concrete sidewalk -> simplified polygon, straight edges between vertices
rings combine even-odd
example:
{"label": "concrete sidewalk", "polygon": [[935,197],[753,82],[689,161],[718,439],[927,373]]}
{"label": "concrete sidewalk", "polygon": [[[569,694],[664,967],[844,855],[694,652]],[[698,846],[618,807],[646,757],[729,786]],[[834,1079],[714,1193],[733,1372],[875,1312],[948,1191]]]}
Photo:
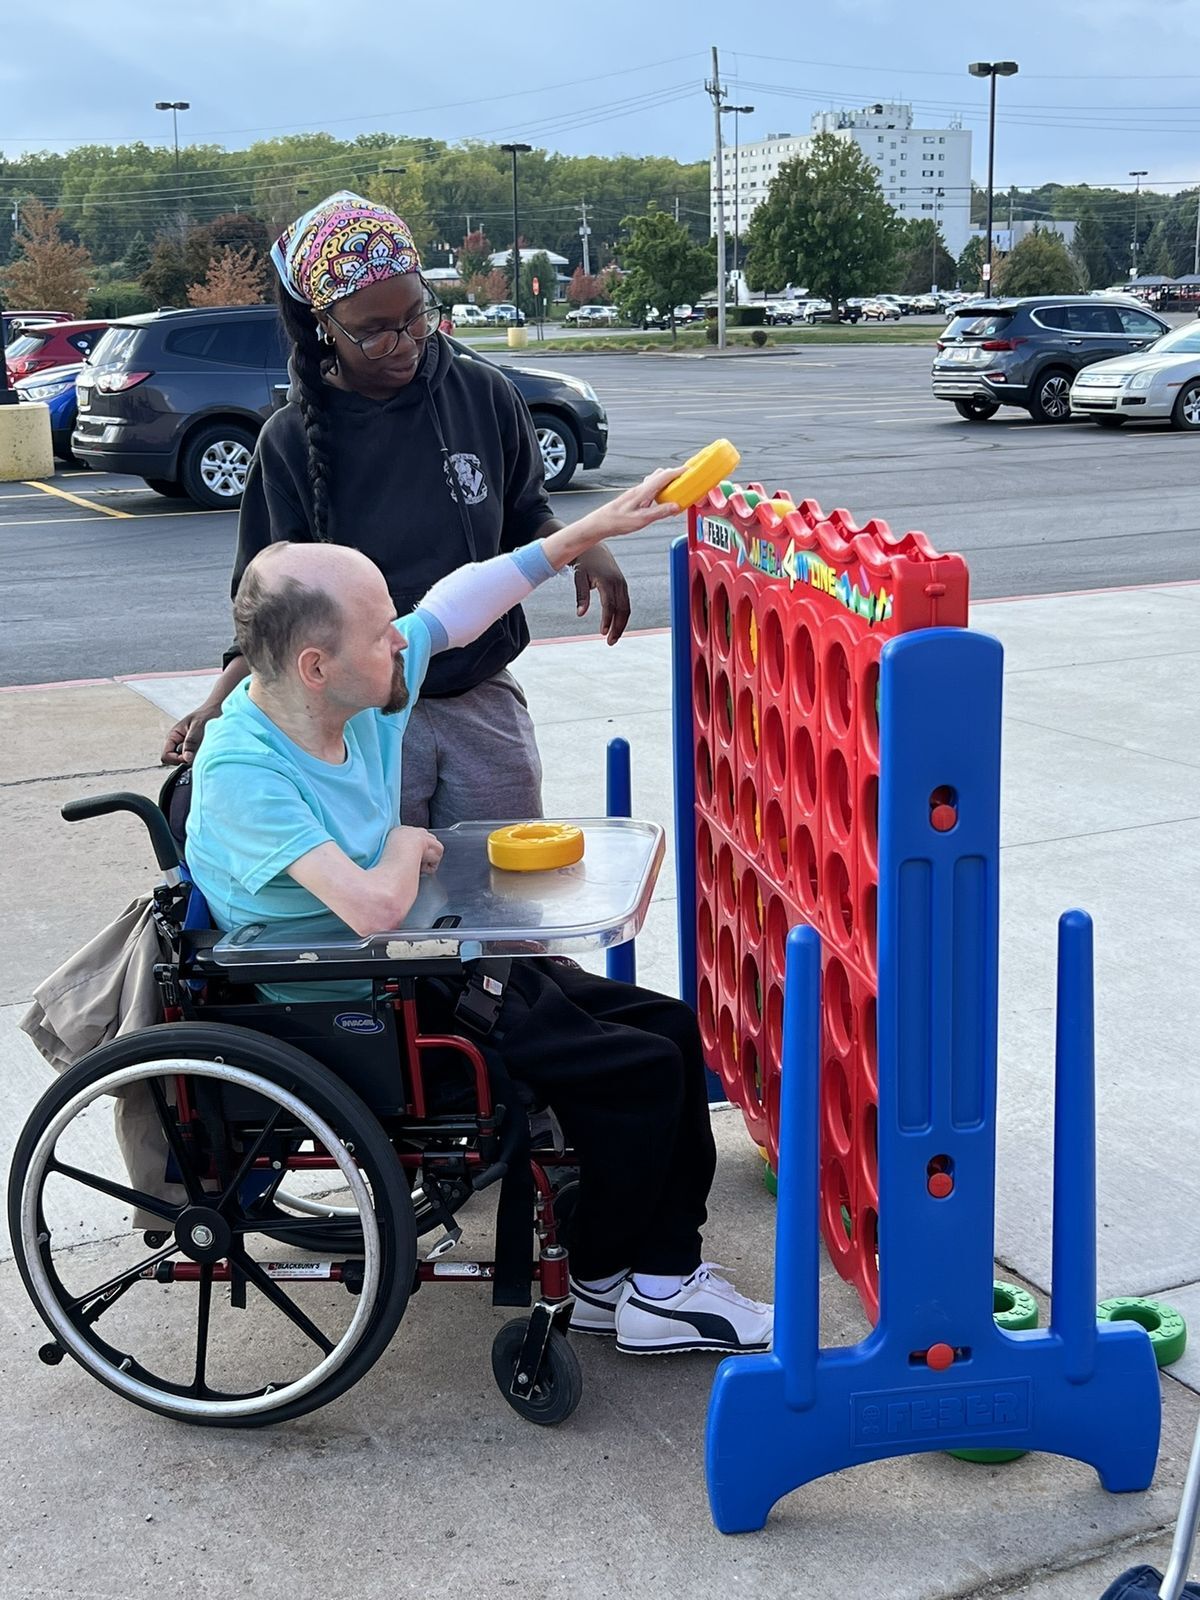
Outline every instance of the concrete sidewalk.
{"label": "concrete sidewalk", "polygon": [[[253,1434],[190,1431],[131,1408],[68,1363],[50,1370],[35,1360],[40,1330],[0,1241],[0,1459],[5,1507],[5,1595],[115,1597],[204,1591],[210,1598],[448,1593],[598,1596],[914,1597],[989,1594],[1088,1600],[1135,1560],[1163,1561],[1162,1531],[1173,1519],[1200,1391],[1200,1351],[1188,1353],[1164,1380],[1165,1428],[1158,1478],[1148,1495],[1109,1497],[1084,1467],[1044,1456],[990,1469],[935,1455],[870,1467],[807,1487],[779,1505],[763,1533],[729,1540],[713,1532],[703,1490],[703,1419],[712,1367],[700,1358],[636,1363],[590,1341],[581,1350],[587,1392],[577,1415],[557,1432],[529,1428],[503,1406],[487,1366],[491,1336],[502,1317],[481,1295],[420,1294],[386,1356],[347,1398],[303,1421]],[[1028,1283],[1045,1306],[1049,1277],[1055,922],[1061,909],[1081,903],[1097,920],[1100,1293],[1164,1294],[1200,1327],[1200,1184],[1193,1155],[1200,1102],[1193,1043],[1200,1030],[1200,916],[1193,887],[1200,859],[1200,650],[1189,630],[1195,585],[978,605],[972,620],[1006,644],[997,1250],[1003,1275]],[[151,879],[145,836],[131,818],[67,827],[56,814],[65,797],[125,786],[151,794],[162,780],[155,756],[171,717],[203,697],[206,681],[196,676],[0,692],[0,898],[0,1144],[7,1155],[48,1071],[15,1026],[34,984]],[[634,748],[634,812],[670,823],[668,638],[630,638],[614,652],[592,641],[534,646],[518,666],[539,726],[550,815],[601,813],[605,742],[621,732]],[[748,1292],[770,1296],[774,1213],[738,1114],[715,1115],[721,1157],[708,1247]],[[639,952],[639,977],[663,989],[675,988],[674,884],[669,862]],[[827,1271],[821,1311],[827,1342],[850,1343],[865,1331],[855,1298]],[[468,1211],[469,1233],[486,1233],[489,1208]]]}

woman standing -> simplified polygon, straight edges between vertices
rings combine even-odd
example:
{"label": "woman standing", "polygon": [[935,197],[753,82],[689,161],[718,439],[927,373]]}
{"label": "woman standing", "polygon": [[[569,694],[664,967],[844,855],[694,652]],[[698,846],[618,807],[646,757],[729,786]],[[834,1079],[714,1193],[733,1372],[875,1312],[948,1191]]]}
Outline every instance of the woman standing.
{"label": "woman standing", "polygon": [[[273,541],[329,541],[354,546],[380,565],[399,614],[408,613],[435,581],[461,566],[513,550],[562,526],[548,505],[536,435],[525,403],[501,371],[462,355],[438,333],[439,305],[421,276],[419,256],[406,224],[393,213],[344,190],[319,203],[285,231],[271,252],[280,281],[279,310],[292,345],[289,401],[261,430],[241,507],[232,592],[253,555]],[[472,644],[437,657],[406,733],[402,803],[404,824],[438,828],[464,819],[541,816],[541,765],[524,695],[506,668],[530,641],[524,614],[517,606]],[[612,645],[629,621],[628,589],[613,557],[599,546],[576,569],[577,612],[583,615],[594,587],[602,601],[601,629]],[[208,700],[171,730],[162,757],[167,764],[191,763],[208,723],[248,669],[233,651]]]}

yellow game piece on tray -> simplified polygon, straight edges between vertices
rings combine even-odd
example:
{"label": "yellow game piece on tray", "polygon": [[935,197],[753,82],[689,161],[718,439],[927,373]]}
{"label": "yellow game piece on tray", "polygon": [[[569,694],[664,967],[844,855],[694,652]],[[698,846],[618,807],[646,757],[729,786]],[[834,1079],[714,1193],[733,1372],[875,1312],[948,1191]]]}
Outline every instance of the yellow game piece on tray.
{"label": "yellow game piece on tray", "polygon": [[506,826],[493,831],[488,837],[487,850],[490,864],[503,870],[527,872],[558,869],[577,863],[584,856],[584,836],[581,828],[572,824],[541,822],[530,822]]}
{"label": "yellow game piece on tray", "polygon": [[740,461],[740,454],[730,441],[722,438],[711,443],[688,460],[677,477],[658,493],[655,500],[662,504],[673,503],[686,509],[701,500],[736,468]]}

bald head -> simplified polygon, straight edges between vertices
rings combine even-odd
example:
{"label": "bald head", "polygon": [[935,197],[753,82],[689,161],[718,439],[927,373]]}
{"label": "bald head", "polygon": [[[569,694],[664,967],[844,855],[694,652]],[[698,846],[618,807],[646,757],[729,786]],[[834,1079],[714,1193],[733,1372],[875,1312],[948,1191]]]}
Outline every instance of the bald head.
{"label": "bald head", "polygon": [[339,651],[347,622],[367,609],[391,606],[385,581],[378,567],[360,552],[343,546],[323,543],[304,544],[281,541],[267,546],[246,566],[234,600],[234,620],[238,645],[250,666],[265,684],[285,676],[303,650],[312,646],[329,653]]}

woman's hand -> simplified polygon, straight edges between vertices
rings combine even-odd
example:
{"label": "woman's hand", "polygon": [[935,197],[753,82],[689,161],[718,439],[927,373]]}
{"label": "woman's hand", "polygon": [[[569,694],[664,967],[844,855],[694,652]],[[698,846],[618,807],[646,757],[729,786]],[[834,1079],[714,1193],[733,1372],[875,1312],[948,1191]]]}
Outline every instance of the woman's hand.
{"label": "woman's hand", "polygon": [[192,764],[199,749],[208,723],[221,715],[222,708],[220,704],[214,706],[205,701],[200,707],[181,718],[169,731],[160,758],[162,764],[172,766]]}
{"label": "woman's hand", "polygon": [[598,592],[601,604],[600,632],[610,646],[618,642],[629,622],[631,605],[627,582],[615,558],[603,545],[598,545],[579,558],[575,566],[575,585],[578,617],[588,613],[592,589]]}

